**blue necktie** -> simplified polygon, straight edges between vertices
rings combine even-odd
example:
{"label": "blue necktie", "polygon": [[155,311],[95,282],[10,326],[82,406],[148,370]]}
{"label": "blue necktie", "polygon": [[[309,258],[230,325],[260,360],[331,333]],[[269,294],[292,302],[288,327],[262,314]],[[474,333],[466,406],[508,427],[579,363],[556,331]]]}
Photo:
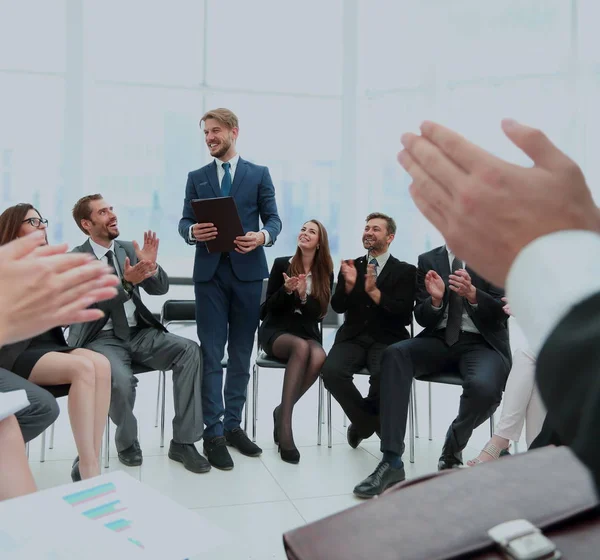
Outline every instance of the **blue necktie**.
{"label": "blue necktie", "polygon": [[221,164],[224,170],[224,175],[222,180],[221,187],[222,195],[225,197],[229,196],[231,189],[232,183],[230,171],[231,164],[229,162]]}
{"label": "blue necktie", "polygon": [[371,258],[370,262],[369,260],[369,265],[373,265],[375,268],[375,272],[377,276],[378,268],[378,262],[376,258]]}

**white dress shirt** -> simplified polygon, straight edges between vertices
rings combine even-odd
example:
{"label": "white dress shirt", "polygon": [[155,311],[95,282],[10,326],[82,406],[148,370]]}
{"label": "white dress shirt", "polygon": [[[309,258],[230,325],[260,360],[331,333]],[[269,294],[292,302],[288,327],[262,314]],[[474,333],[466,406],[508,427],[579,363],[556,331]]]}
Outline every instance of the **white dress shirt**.
{"label": "white dress shirt", "polygon": [[371,255],[368,252],[366,256],[367,262],[367,266],[373,258],[377,261],[377,265],[375,268],[378,277],[389,259],[390,255],[389,251],[385,251],[387,252],[383,253],[376,257]]}
{"label": "white dress shirt", "polygon": [[[221,187],[225,172],[223,165],[225,162],[219,159],[215,158],[214,161],[216,165],[219,187]],[[235,174],[240,157],[238,153],[234,157],[229,160],[230,166],[231,183],[233,187],[233,185]],[[269,246],[271,239],[268,231],[264,229],[261,229],[265,237],[265,246]],[[189,237],[190,241],[195,241],[192,233],[193,224],[189,230]]]}
{"label": "white dress shirt", "polygon": [[600,291],[600,237],[597,233],[585,231],[561,231],[544,236],[532,242],[521,251],[513,263],[507,278],[507,296],[511,306],[511,310],[528,340],[532,351],[536,356],[546,340],[561,320],[578,304]]}
{"label": "white dress shirt", "polygon": [[[96,243],[90,238],[90,244],[97,258],[108,265],[108,259],[106,255],[109,250],[113,251],[113,258],[115,265],[115,271],[117,276],[121,279],[123,278],[122,272],[119,268],[119,264],[114,249],[114,240],[111,244],[109,248],[104,247]],[[137,325],[137,321],[135,315],[136,308],[132,298],[123,303],[127,321],[129,326],[133,327]],[[110,330],[113,328],[111,319],[109,316],[108,320],[102,330]]]}
{"label": "white dress shirt", "polygon": [[[461,327],[462,331],[473,333],[479,333],[479,331],[472,320],[465,308],[463,307]],[[441,329],[446,328],[448,319],[448,306],[446,306],[441,320],[435,329]],[[452,266],[455,256],[450,249],[446,247],[449,259],[450,271],[452,271]],[[474,309],[477,309],[478,304],[471,304],[467,299],[467,303]],[[466,264],[462,261],[461,268],[465,268]],[[433,308],[438,310],[442,307],[436,307],[432,305]]]}

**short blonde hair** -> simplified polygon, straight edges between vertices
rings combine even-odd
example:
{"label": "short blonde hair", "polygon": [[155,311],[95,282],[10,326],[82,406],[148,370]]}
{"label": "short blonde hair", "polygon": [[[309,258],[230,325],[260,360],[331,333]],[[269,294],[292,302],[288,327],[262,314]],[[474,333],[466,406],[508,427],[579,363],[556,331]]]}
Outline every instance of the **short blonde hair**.
{"label": "short blonde hair", "polygon": [[237,116],[233,112],[228,109],[224,108],[219,108],[208,111],[204,114],[200,121],[200,123],[209,119],[214,119],[218,121],[225,126],[230,129],[237,128],[239,127],[238,120]]}

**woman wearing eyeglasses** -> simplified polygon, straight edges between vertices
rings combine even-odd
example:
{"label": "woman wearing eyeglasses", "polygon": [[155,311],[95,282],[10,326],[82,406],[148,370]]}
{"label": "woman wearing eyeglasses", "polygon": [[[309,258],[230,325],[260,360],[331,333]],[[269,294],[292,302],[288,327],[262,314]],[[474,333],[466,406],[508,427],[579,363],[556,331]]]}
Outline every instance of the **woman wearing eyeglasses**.
{"label": "woman wearing eyeglasses", "polygon": [[[100,475],[99,459],[102,437],[110,403],[111,381],[110,365],[107,358],[90,350],[68,347],[61,328],[56,327],[34,338],[0,348],[0,366],[38,385],[45,386],[70,384],[68,399],[68,410],[73,433],[79,456],[73,466],[71,474],[74,481]],[[48,223],[32,205],[21,203],[6,209],[0,216],[0,246],[37,230],[46,230]]]}

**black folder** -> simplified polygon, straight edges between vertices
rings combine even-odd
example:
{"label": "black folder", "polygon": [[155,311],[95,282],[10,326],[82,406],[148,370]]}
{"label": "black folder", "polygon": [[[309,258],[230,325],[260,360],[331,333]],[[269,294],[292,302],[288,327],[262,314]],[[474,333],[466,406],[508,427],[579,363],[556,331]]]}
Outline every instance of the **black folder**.
{"label": "black folder", "polygon": [[192,201],[192,207],[198,223],[212,223],[217,229],[218,234],[215,239],[205,242],[208,253],[229,252],[235,250],[234,238],[245,235],[239,215],[236,204],[233,197],[220,197],[218,198],[196,199]]}

